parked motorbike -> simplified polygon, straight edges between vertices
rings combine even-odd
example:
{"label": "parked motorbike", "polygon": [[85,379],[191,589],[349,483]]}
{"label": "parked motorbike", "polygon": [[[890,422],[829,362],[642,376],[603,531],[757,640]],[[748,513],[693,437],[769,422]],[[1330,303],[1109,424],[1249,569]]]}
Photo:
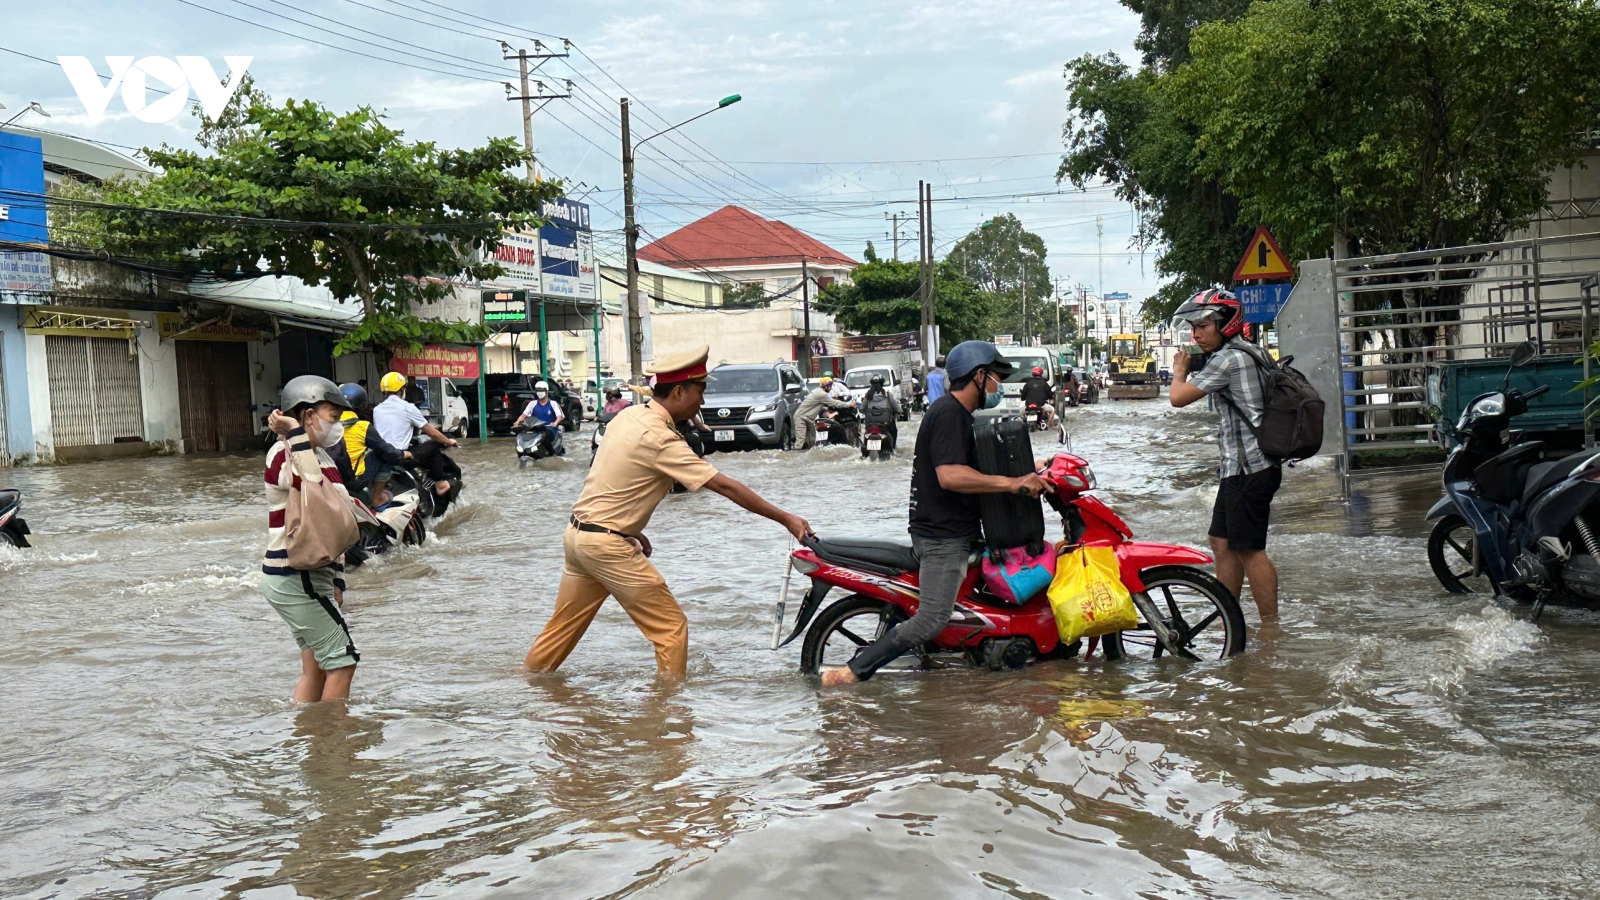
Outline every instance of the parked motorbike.
{"label": "parked motorbike", "polygon": [[1511,420],[1528,410],[1528,402],[1550,390],[1546,384],[1525,392],[1509,388],[1511,372],[1535,360],[1538,348],[1531,340],[1514,349],[1501,389],[1480,395],[1466,405],[1456,425],[1441,420],[1437,425],[1450,452],[1443,474],[1444,496],[1426,515],[1434,523],[1427,545],[1430,567],[1446,591],[1470,594],[1476,588],[1533,603],[1535,619],[1550,599],[1564,598],[1600,601],[1600,470],[1600,450],[1586,450],[1548,461],[1544,442],[1523,440],[1523,435],[1510,429]]}
{"label": "parked motorbike", "polygon": [[[1181,546],[1132,540],[1132,531],[1109,507],[1088,493],[1096,487],[1092,470],[1084,458],[1062,453],[1052,458],[1040,474],[1056,491],[1046,497],[1062,518],[1067,550],[1086,545],[1112,547],[1121,566],[1121,580],[1132,596],[1141,618],[1138,628],[1099,639],[1106,658],[1178,656],[1187,659],[1222,659],[1244,651],[1247,628],[1236,597],[1218,579],[1195,566],[1211,564],[1210,555]],[[774,611],[772,649],[786,646],[804,631],[800,665],[806,673],[847,663],[859,649],[917,612],[919,562],[909,544],[892,540],[808,538],[791,556]],[[935,640],[890,664],[900,670],[936,667],[947,658],[993,669],[1022,667],[1033,661],[1076,656],[1078,645],[1063,646],[1045,590],[1017,605],[987,591],[981,579],[982,547],[973,550],[950,623]],[[783,636],[790,582],[796,571],[811,581],[787,638]],[[827,595],[836,587],[846,595],[818,613]]]}
{"label": "parked motorbike", "polygon": [[27,524],[20,516],[21,494],[17,489],[0,489],[0,543],[21,548],[30,547],[27,537],[31,532]]}
{"label": "parked motorbike", "polygon": [[515,437],[515,446],[520,468],[525,468],[528,463],[551,457],[561,455],[564,448],[562,439],[558,431],[541,424],[515,426],[512,430]]}

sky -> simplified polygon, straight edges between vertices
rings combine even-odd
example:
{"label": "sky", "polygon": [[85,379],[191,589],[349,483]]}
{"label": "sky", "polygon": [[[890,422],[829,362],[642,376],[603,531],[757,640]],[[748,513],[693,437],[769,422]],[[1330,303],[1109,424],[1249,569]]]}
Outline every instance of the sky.
{"label": "sky", "polygon": [[1135,303],[1158,285],[1151,255],[1131,247],[1135,213],[1102,185],[1082,192],[1056,182],[1066,98],[1063,64],[1083,54],[1114,52],[1130,60],[1139,19],[1112,0],[967,0],[963,2],[775,2],[706,0],[518,4],[463,0],[145,0],[136,4],[73,0],[38,5],[9,0],[0,47],[0,122],[37,100],[51,116],[29,113],[17,123],[92,138],[125,152],[162,143],[191,147],[197,122],[187,115],[162,125],[137,120],[116,95],[100,119],[91,118],[55,57],[84,56],[106,77],[106,56],[205,56],[222,75],[226,56],[248,56],[255,83],[275,99],[312,98],[336,110],[373,105],[413,139],[470,147],[492,136],[521,137],[520,103],[507,102],[504,82],[517,80],[516,63],[503,61],[499,43],[560,53],[535,75],[549,92],[573,95],[550,101],[534,117],[535,147],[544,169],[591,202],[599,246],[619,249],[622,202],[618,98],[631,97],[634,140],[710,108],[736,92],[744,99],[643,146],[636,166],[639,219],[647,242],[729,203],[790,223],[858,260],[871,239],[881,256],[891,255],[890,215],[901,214],[901,258],[916,259],[915,204],[918,179],[932,182],[937,255],[985,219],[1008,211],[1045,239],[1052,276],[1067,284],[1132,293]]}

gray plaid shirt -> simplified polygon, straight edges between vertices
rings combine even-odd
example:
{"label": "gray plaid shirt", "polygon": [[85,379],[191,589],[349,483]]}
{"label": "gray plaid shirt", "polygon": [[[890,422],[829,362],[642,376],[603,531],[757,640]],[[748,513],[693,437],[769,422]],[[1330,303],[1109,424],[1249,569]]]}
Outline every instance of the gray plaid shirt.
{"label": "gray plaid shirt", "polygon": [[1257,349],[1236,336],[1209,358],[1205,367],[1189,376],[1188,383],[1214,398],[1213,405],[1220,417],[1218,437],[1220,453],[1219,475],[1224,478],[1264,471],[1274,465],[1261,451],[1254,435],[1242,417],[1218,395],[1225,395],[1250,417],[1249,425],[1260,426],[1264,409],[1263,373],[1249,354]]}

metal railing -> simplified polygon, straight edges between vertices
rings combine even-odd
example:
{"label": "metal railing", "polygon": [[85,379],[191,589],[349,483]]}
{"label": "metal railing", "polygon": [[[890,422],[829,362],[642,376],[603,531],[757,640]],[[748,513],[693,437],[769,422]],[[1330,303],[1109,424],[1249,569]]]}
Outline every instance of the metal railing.
{"label": "metal railing", "polygon": [[1594,339],[1583,283],[1600,271],[1600,232],[1583,232],[1442,249],[1333,260],[1339,346],[1340,411],[1350,456],[1435,445],[1435,429],[1427,414],[1429,365],[1434,363],[1505,356],[1522,340],[1535,340],[1542,353],[1581,353]]}

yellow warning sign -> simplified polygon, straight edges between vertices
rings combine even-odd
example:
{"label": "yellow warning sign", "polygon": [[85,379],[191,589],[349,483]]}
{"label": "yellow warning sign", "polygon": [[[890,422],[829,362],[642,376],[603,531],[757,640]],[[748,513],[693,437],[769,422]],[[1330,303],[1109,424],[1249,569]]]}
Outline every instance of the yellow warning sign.
{"label": "yellow warning sign", "polygon": [[1242,281],[1293,278],[1294,272],[1287,258],[1265,226],[1258,226],[1247,247],[1234,273],[1233,279],[1236,283]]}

